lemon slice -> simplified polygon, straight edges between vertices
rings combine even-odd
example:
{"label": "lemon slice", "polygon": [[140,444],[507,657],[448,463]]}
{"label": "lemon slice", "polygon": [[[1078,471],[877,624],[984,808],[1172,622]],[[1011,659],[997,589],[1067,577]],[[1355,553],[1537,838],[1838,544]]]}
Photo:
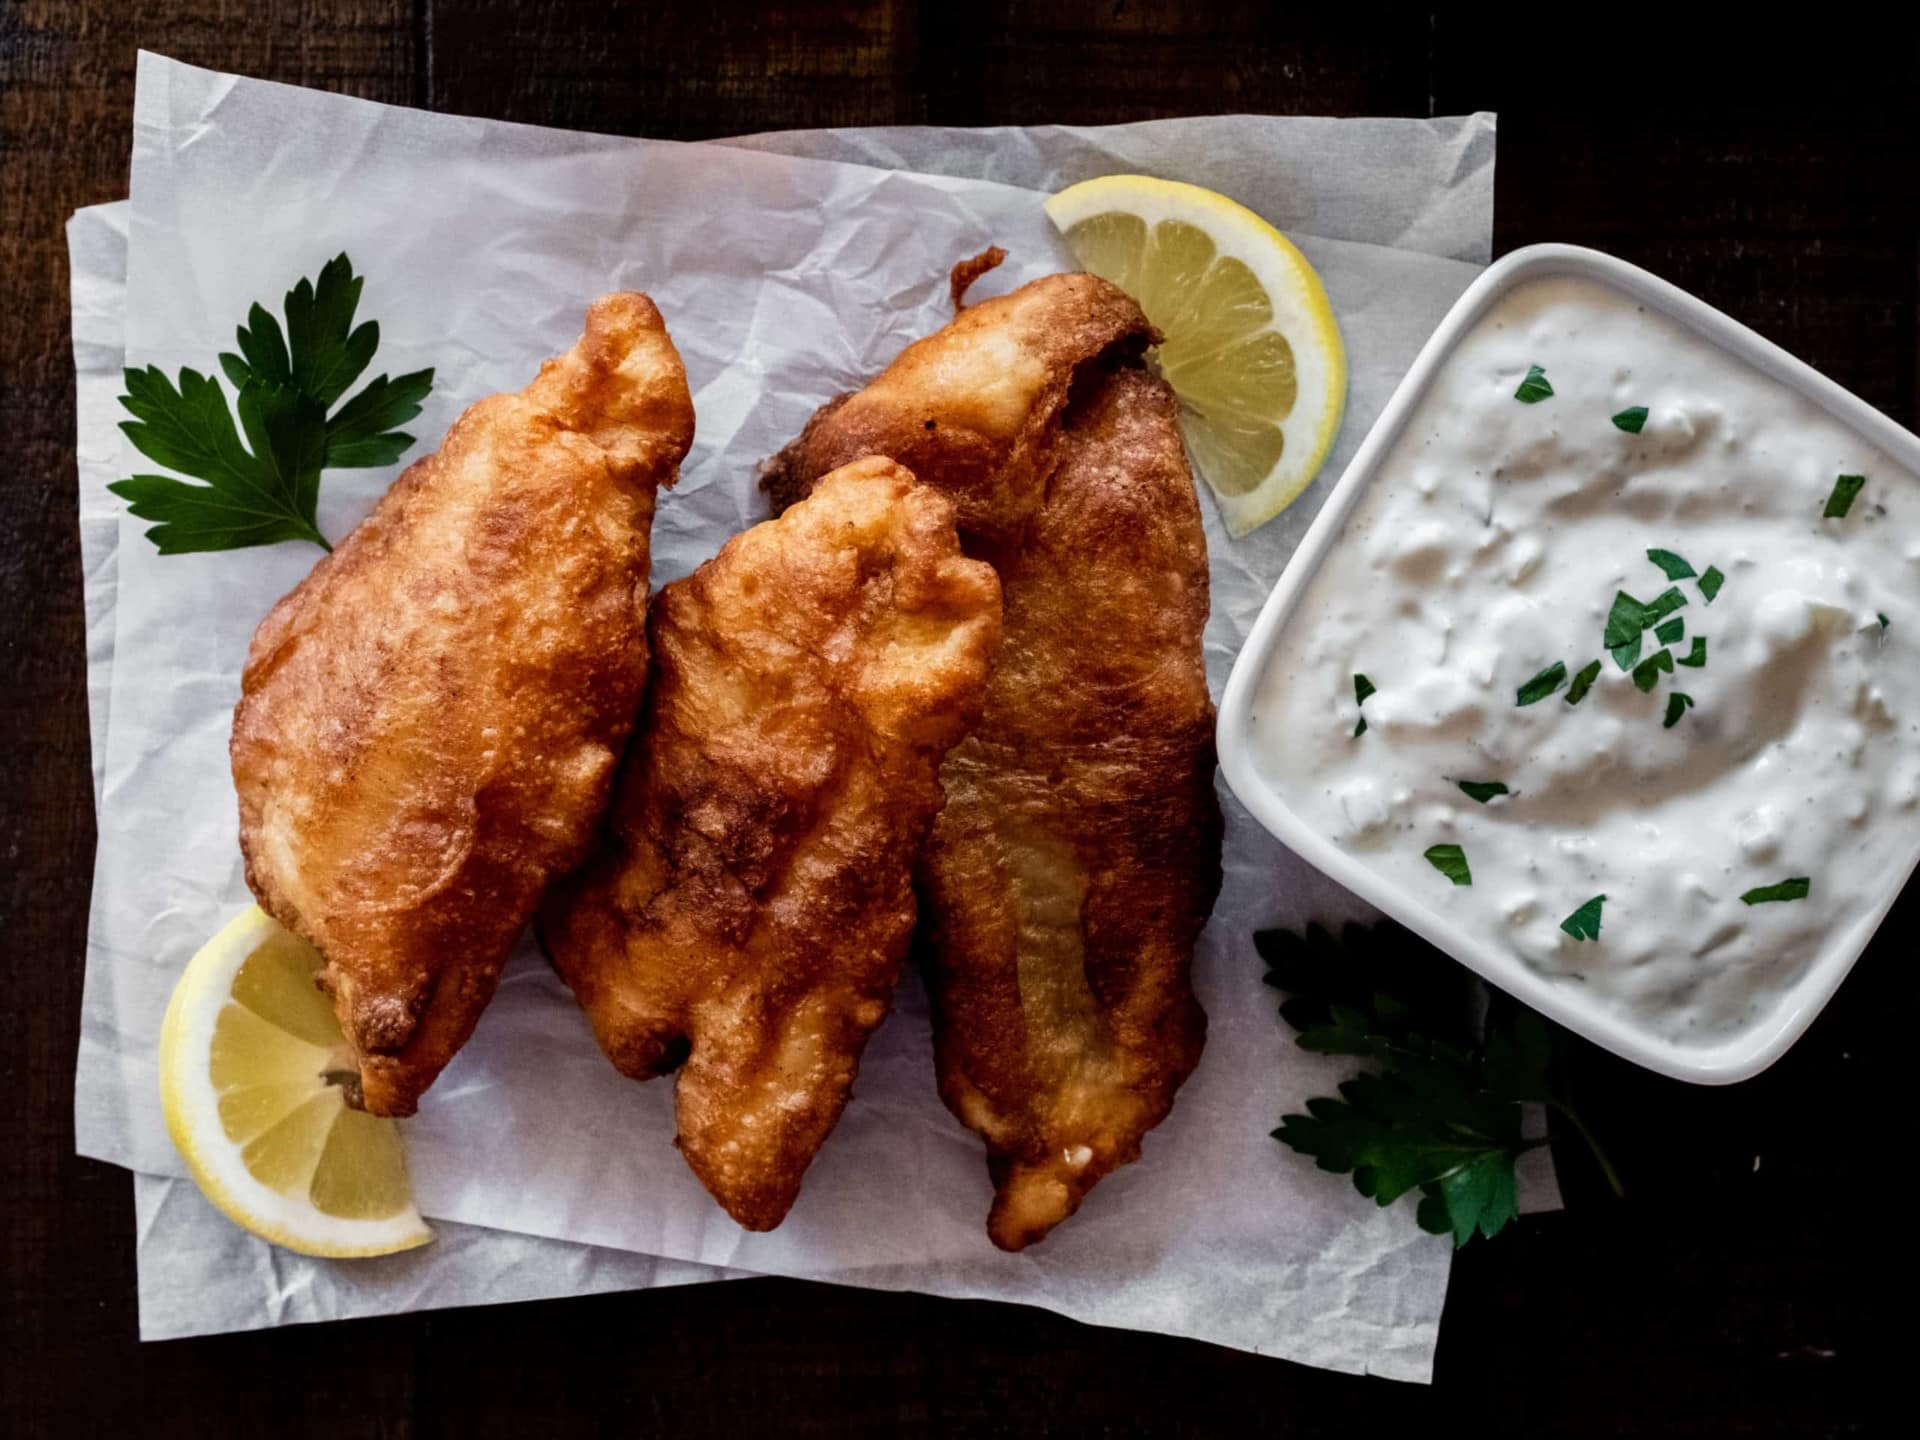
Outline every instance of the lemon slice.
{"label": "lemon slice", "polygon": [[162,1025],[159,1066],[163,1110],[171,1137],[206,1196],[235,1223],[284,1248],[328,1258],[371,1256],[417,1247],[432,1238],[413,1202],[397,1125],[347,1106],[343,1085],[358,1073],[331,1006],[315,985],[319,952],[254,906],[233,920],[195,955],[175,989]]}
{"label": "lemon slice", "polygon": [[1293,244],[1260,217],[1226,197],[1197,186],[1136,175],[1115,175],[1079,183],[1048,199],[1045,209],[1083,267],[1131,294],[1164,337],[1154,357],[1182,403],[1184,435],[1195,464],[1215,494],[1230,534],[1243,536],[1280,513],[1313,479],[1331,448],[1344,412],[1348,371],[1340,332],[1320,278]]}

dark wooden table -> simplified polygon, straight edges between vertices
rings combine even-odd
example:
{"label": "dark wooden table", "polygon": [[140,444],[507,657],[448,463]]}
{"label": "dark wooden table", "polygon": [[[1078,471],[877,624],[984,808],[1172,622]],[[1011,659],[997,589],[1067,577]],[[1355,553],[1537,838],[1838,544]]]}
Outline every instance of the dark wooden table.
{"label": "dark wooden table", "polygon": [[673,0],[626,8],[596,0],[310,0],[278,7],[191,0],[96,6],[0,0],[0,582],[0,694],[8,756],[0,782],[0,1239],[0,1408],[8,1433],[517,1434],[555,1422],[624,1434],[1373,1434],[1395,1425],[1469,1425],[1489,1434],[1849,1435],[1902,1427],[1901,1359],[1916,1334],[1910,1200],[1919,899],[1912,892],[1824,1018],[1774,1071],[1729,1091],[1692,1090],[1585,1053],[1579,1081],[1621,1151],[1632,1196],[1614,1205],[1574,1166],[1571,1207],[1459,1258],[1432,1389],[1339,1377],[1191,1343],[1086,1328],[1038,1311],[773,1281],[439,1314],[142,1347],[136,1340],[132,1215],[126,1174],[72,1156],[71,1093],[92,851],[63,220],[74,207],[125,195],[135,50],[391,102],[600,131],[689,138],[798,125],[1103,121],[1227,111],[1429,115],[1487,108],[1501,112],[1496,251],[1543,239],[1592,243],[1650,267],[1750,323],[1911,427],[1920,408],[1920,33],[1912,20],[1869,27],[1856,12],[1746,12],[1718,23],[1589,7],[1516,6],[1431,13],[1372,6],[1061,4],[730,6]]}

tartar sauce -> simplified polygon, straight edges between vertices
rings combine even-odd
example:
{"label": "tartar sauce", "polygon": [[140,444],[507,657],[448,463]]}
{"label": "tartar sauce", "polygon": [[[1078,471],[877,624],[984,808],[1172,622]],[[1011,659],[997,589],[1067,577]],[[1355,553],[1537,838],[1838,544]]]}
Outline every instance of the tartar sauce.
{"label": "tartar sauce", "polygon": [[1518,284],[1452,349],[1291,617],[1259,687],[1253,722],[1256,764],[1296,814],[1427,905],[1543,973],[1579,984],[1637,1028],[1679,1044],[1721,1042],[1769,1014],[1833,933],[1888,897],[1920,849],[1920,484],[1807,400],[1623,293],[1587,280],[1557,277]]}

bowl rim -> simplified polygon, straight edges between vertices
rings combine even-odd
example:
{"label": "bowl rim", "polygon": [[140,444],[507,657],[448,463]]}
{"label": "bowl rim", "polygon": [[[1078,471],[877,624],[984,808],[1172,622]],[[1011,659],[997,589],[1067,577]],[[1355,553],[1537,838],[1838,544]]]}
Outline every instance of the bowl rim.
{"label": "bowl rim", "polygon": [[1456,301],[1419,353],[1326,500],[1275,584],[1233,663],[1221,702],[1216,727],[1221,769],[1231,791],[1262,825],[1309,864],[1428,940],[1488,982],[1612,1053],[1671,1078],[1702,1084],[1728,1084],[1753,1077],[1775,1062],[1799,1039],[1839,987],[1920,864],[1918,843],[1900,878],[1874,906],[1828,937],[1798,980],[1764,1019],[1718,1045],[1687,1046],[1649,1034],[1570,985],[1546,977],[1429,908],[1408,889],[1362,863],[1301,819],[1259,773],[1253,755],[1251,714],[1259,683],[1286,623],[1446,357],[1495,302],[1522,283],[1552,276],[1574,276],[1598,282],[1658,311],[1810,401],[1912,474],[1920,475],[1920,438],[1739,321],[1644,269],[1597,250],[1565,244],[1537,244],[1513,251],[1486,269]]}

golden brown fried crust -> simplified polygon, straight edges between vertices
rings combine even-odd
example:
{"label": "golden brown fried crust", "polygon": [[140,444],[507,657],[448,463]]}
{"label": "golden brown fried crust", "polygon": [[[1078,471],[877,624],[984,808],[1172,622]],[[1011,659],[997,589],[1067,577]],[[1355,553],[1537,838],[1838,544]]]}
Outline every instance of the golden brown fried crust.
{"label": "golden brown fried crust", "polygon": [[999,587],[991,567],[961,556],[950,502],[889,461],[869,458],[825,476],[805,502],[729,541],[712,561],[657,596],[650,624],[655,664],[642,722],[613,807],[610,849],[544,907],[542,937],[618,1069],[642,1080],[678,1067],[679,1146],[702,1183],[743,1227],[769,1230],[787,1215],[808,1165],[846,1105],[865,1040],[886,1014],[915,919],[911,862],[942,799],[936,776],[942,756],[977,718],[1000,623]]}
{"label": "golden brown fried crust", "polygon": [[375,1115],[405,1115],[469,1035],[548,879],[577,865],[588,847],[644,689],[650,528],[656,486],[672,484],[694,434],[685,369],[651,300],[624,292],[594,302],[581,340],[521,392],[477,401],[453,424],[440,450],[410,466],[350,537],[272,610],[255,632],[230,743],[248,882],[264,908],[319,947],[327,962],[322,978],[360,1062],[360,1101]]}
{"label": "golden brown fried crust", "polygon": [[1113,285],[1088,274],[1060,274],[1036,280],[1010,294],[972,305],[940,331],[909,346],[868,387],[823,406],[796,440],[766,464],[761,481],[778,513],[803,496],[818,477],[858,457],[886,454],[955,501],[963,534],[998,543],[1015,541],[1038,505],[1053,465],[1059,422],[1078,368],[1098,358],[1136,356],[1158,337],[1137,305]]}
{"label": "golden brown fried crust", "polygon": [[949,800],[928,841],[920,881],[934,927],[929,968],[940,1090],[951,1111],[986,1139],[996,1194],[988,1232],[999,1247],[1018,1251],[1072,1213],[1100,1177],[1138,1157],[1142,1136],[1162,1119],[1201,1053],[1206,1021],[1190,987],[1191,952],[1220,886],[1221,819],[1214,788],[1213,713],[1200,643],[1210,604],[1206,544],[1171,390],[1144,371],[1126,368],[1095,382],[1066,418],[1046,498],[1020,546],[998,553],[1006,624],[980,725],[949,755],[940,775]]}

